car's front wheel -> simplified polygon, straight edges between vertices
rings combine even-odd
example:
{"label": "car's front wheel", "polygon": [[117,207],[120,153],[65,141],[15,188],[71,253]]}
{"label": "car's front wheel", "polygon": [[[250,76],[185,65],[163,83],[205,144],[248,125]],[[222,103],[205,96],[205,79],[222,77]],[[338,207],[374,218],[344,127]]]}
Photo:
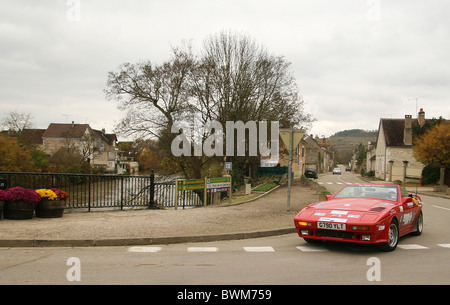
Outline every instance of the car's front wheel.
{"label": "car's front wheel", "polygon": [[388,238],[388,242],[384,243],[378,244],[379,249],[387,252],[395,250],[397,246],[399,238],[399,229],[398,222],[394,219],[393,218],[389,227]]}
{"label": "car's front wheel", "polygon": [[417,236],[421,235],[423,230],[423,215],[421,210],[418,216],[417,216],[415,224],[415,228],[413,232],[410,234]]}

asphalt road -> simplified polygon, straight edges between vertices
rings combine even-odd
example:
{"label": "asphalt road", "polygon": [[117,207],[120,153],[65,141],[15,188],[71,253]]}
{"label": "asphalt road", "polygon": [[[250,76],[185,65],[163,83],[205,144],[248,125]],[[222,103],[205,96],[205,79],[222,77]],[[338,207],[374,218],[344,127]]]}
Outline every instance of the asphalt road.
{"label": "asphalt road", "polygon": [[[394,252],[384,253],[371,246],[328,242],[318,245],[307,244],[295,234],[291,234],[274,237],[229,241],[133,247],[48,248],[0,248],[0,284],[142,284],[201,285],[250,284],[254,285],[339,284],[450,284],[450,200],[423,195],[424,231],[421,236],[408,236],[401,238],[398,247]],[[344,172],[341,176],[325,175],[317,181],[326,183],[329,190],[338,189],[344,185],[338,183],[353,182],[357,177],[353,174]]]}

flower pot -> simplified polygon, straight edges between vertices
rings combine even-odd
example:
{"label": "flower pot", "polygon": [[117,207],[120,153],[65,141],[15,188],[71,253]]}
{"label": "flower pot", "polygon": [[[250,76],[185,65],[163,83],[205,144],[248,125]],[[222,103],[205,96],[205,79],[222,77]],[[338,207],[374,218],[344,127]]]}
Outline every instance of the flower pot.
{"label": "flower pot", "polygon": [[12,219],[16,220],[31,219],[33,216],[34,209],[34,205],[31,203],[22,201],[18,200],[20,201],[6,201],[4,205],[3,215],[5,219]]}
{"label": "flower pot", "polygon": [[2,218],[4,207],[4,201],[0,201],[0,221]]}
{"label": "flower pot", "polygon": [[41,202],[36,206],[36,217],[45,218],[58,218],[63,216],[64,208],[65,210],[66,201],[64,200],[49,200],[42,198]]}

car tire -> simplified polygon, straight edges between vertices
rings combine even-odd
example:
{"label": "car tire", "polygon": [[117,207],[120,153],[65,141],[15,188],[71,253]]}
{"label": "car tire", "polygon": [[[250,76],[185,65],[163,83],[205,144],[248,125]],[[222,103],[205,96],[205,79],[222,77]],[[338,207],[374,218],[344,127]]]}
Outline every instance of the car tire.
{"label": "car tire", "polygon": [[379,244],[377,244],[378,248],[383,251],[387,252],[394,251],[396,248],[398,243],[399,237],[399,227],[398,223],[396,219],[393,219],[390,224],[389,226],[388,237],[388,242]]}
{"label": "car tire", "polygon": [[423,215],[421,210],[420,212],[416,219],[415,223],[414,230],[411,234],[415,236],[420,236],[422,234],[423,228]]}

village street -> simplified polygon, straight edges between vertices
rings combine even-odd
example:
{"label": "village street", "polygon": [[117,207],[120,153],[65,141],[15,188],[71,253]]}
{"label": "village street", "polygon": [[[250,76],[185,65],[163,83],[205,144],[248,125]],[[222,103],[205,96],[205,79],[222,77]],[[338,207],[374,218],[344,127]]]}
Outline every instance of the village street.
{"label": "village street", "polygon": [[[318,245],[306,244],[296,233],[270,237],[239,240],[124,247],[35,248],[0,248],[0,254],[5,262],[0,269],[0,284],[171,284],[175,285],[244,284],[398,284],[449,284],[450,264],[450,234],[448,228],[450,216],[450,199],[423,195],[424,231],[421,236],[408,236],[401,238],[396,251],[387,253],[380,252],[372,246],[344,244],[329,242]],[[325,184],[330,190],[342,187],[345,182],[364,183],[354,173],[344,172],[342,175],[322,175],[317,181]],[[372,277],[372,269],[377,267],[379,277]],[[372,265],[374,260],[379,265]]]}

